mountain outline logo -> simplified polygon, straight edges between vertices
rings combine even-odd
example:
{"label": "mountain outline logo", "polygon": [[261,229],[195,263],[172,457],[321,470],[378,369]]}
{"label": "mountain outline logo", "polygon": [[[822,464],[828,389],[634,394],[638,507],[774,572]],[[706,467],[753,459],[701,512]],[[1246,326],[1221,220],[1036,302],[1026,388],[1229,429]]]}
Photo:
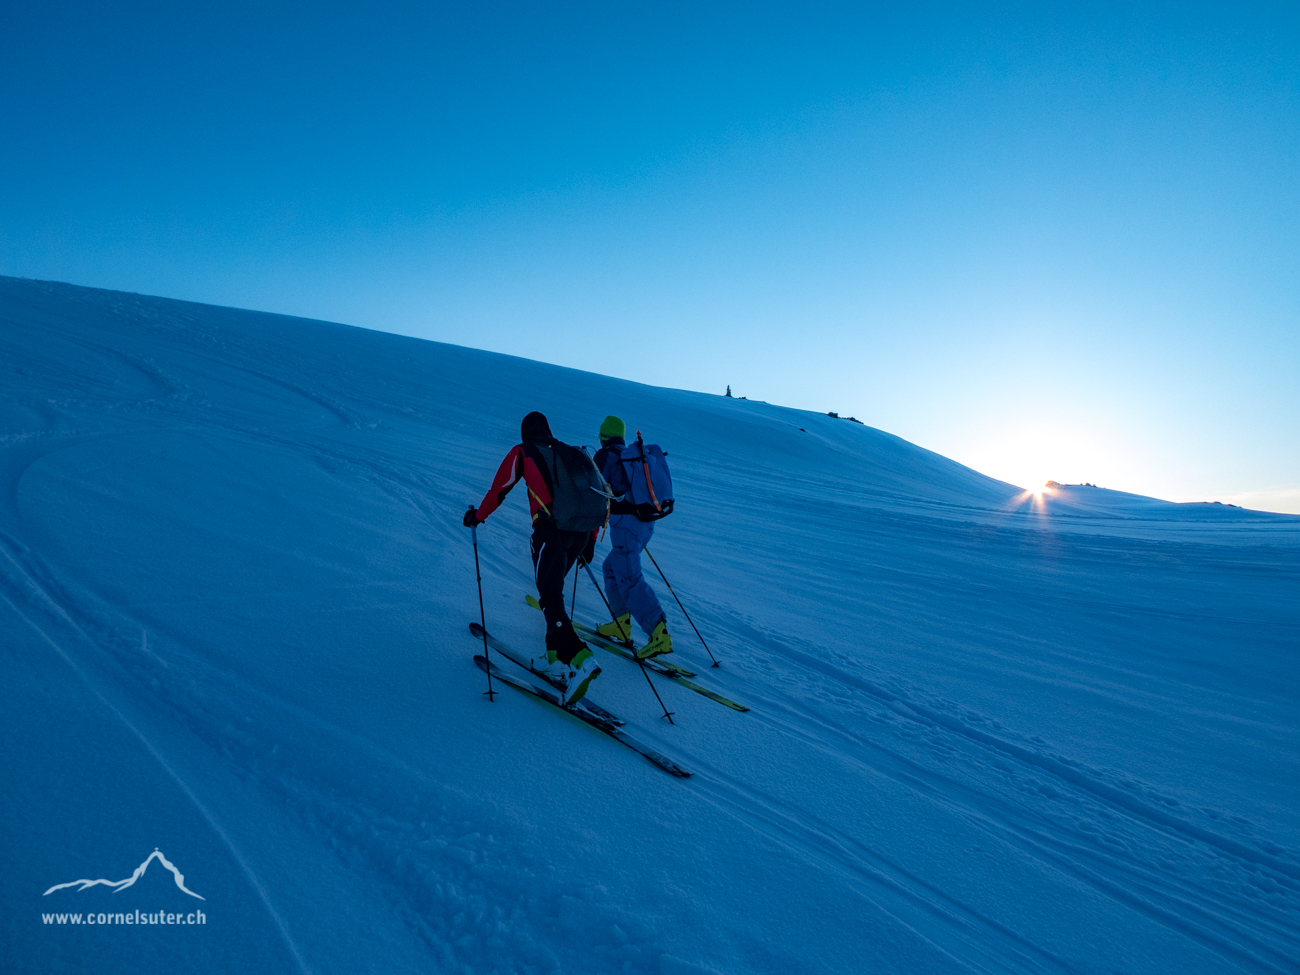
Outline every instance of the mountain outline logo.
{"label": "mountain outline logo", "polygon": [[114,893],[118,893],[134,884],[146,871],[150,863],[156,859],[173,875],[176,884],[184,893],[201,900],[207,900],[186,887],[184,883],[184,875],[156,848],[135,870],[130,877],[119,881],[110,881],[103,879],[90,880],[82,879],[52,886],[41,896],[47,896],[55,891],[71,887],[77,887],[79,892],[97,885],[102,885],[115,888]]}

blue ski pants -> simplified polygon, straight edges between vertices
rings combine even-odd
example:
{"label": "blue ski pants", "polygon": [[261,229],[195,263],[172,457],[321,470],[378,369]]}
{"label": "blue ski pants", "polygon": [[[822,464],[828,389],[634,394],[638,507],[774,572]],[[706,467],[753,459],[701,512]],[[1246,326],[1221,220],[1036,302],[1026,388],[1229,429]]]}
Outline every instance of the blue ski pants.
{"label": "blue ski pants", "polygon": [[653,590],[643,577],[641,565],[641,553],[648,543],[653,533],[653,523],[640,521],[633,515],[612,515],[609,524],[609,536],[613,549],[603,562],[603,573],[607,598],[615,615],[620,616],[629,612],[648,636],[665,614]]}

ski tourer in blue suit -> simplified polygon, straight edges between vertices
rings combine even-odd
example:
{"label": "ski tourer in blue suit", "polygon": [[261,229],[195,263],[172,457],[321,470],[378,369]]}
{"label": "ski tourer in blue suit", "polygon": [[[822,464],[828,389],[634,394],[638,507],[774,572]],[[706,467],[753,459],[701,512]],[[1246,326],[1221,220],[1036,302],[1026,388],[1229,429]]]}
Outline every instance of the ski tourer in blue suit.
{"label": "ski tourer in blue suit", "polygon": [[[598,633],[612,639],[629,642],[631,635],[631,617],[649,636],[649,641],[636,652],[641,659],[673,652],[672,640],[667,629],[665,615],[655,593],[643,576],[640,556],[653,534],[654,523],[640,521],[630,500],[611,501],[609,527],[612,550],[602,563],[606,595],[615,619],[597,629]],[[599,433],[601,447],[593,460],[616,496],[626,494],[631,488],[626,471],[618,459],[625,445],[626,425],[622,419],[609,415],[601,425]]]}

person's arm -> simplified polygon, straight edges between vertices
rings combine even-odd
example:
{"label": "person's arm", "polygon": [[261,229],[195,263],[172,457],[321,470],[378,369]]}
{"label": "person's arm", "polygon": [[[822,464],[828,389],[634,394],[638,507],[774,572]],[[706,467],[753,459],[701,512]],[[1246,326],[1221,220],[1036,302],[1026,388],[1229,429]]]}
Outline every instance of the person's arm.
{"label": "person's arm", "polygon": [[481,524],[492,512],[497,509],[522,475],[522,464],[523,454],[521,445],[517,445],[506,455],[499,468],[493,481],[480,505],[475,509],[477,521]]}
{"label": "person's arm", "polygon": [[589,565],[593,563],[596,542],[599,533],[599,529],[593,529],[590,536],[579,557],[583,563]]}
{"label": "person's arm", "polygon": [[602,474],[614,494],[621,496],[629,490],[630,485],[620,459],[620,453],[610,450],[603,467]]}

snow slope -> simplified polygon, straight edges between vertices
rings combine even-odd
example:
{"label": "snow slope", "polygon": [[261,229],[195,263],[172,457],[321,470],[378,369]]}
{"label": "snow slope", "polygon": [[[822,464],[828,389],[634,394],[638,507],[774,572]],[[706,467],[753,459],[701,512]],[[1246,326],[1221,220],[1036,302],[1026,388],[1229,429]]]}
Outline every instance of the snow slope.
{"label": "snow slope", "polygon": [[[1164,502],[1079,486],[1037,500],[872,427],[760,403],[657,388],[513,358],[321,322],[0,277],[0,666],[3,793],[0,821],[0,970],[7,972],[1012,972],[1300,972],[1300,517]],[[638,669],[609,655],[591,695],[696,775],[679,781],[581,723],[507,688],[489,704],[466,624],[479,615],[468,532],[459,524],[535,407],[563,439],[592,444],[601,418],[615,412],[669,450],[679,501],[651,547],[723,664],[714,670],[657,577],[682,659],[709,685],[753,707],[741,715],[661,680],[677,724],[664,723]],[[524,498],[513,496],[479,533],[489,629],[520,648],[540,640],[541,617],[522,602],[530,587]],[[202,924],[75,925],[69,914],[198,911]],[[130,887],[49,888],[79,879],[129,879],[157,848],[186,880],[152,864]],[[601,606],[584,578],[577,616],[599,623]]]}

